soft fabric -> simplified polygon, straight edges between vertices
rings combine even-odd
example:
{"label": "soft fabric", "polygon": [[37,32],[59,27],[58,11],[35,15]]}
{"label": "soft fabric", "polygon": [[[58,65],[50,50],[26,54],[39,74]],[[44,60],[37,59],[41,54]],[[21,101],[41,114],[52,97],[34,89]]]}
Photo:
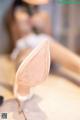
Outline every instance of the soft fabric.
{"label": "soft fabric", "polygon": [[45,34],[37,34],[31,33],[33,34],[30,34],[24,37],[17,41],[16,46],[12,53],[11,57],[13,58],[11,59],[16,59],[16,58],[18,55],[21,49],[22,50],[26,48],[30,48],[35,49],[33,48],[37,47],[37,45],[41,44],[39,43],[45,40],[49,40],[53,39],[49,36]]}

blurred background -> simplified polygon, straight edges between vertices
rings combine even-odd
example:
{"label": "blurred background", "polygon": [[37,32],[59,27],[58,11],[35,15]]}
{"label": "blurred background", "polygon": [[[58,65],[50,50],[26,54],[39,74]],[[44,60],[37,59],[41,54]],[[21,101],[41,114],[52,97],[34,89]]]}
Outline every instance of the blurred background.
{"label": "blurred background", "polygon": [[[61,63],[60,65],[55,63],[60,62],[58,61],[53,61],[52,66],[51,64],[52,70],[50,73],[53,73],[49,75],[47,80],[43,82],[40,86],[35,87],[33,91],[34,91],[35,95],[39,96],[40,100],[34,99],[34,96],[32,100],[37,102],[38,103],[40,108],[43,112],[41,113],[45,113],[45,115],[49,117],[49,120],[80,120],[80,56],[79,58],[71,53],[71,57],[69,53],[70,52],[65,52],[66,50],[64,49],[58,50],[58,54],[53,48],[54,53],[57,53],[56,58],[60,60]],[[25,33],[26,33],[25,30],[29,31],[27,32],[33,32],[28,29],[25,29],[31,27],[29,26],[27,18],[29,17],[29,23],[31,19],[33,18],[30,19],[31,15],[29,14],[31,11],[27,11],[29,15],[28,17],[25,13],[25,4],[23,8],[16,11],[18,12],[14,12],[13,5],[14,7],[14,1],[20,1],[22,0],[0,0],[0,106],[0,112],[2,106],[2,111],[8,109],[16,115],[15,117],[20,117],[20,118],[14,118],[17,120],[23,120],[25,119],[21,119],[20,115],[20,114],[15,113],[16,109],[18,110],[18,108],[14,102],[13,98],[15,98],[14,94],[13,93],[13,89],[15,85],[14,82],[16,74],[16,71],[20,64],[21,63],[20,58],[24,58],[25,48],[25,39],[23,39],[24,44],[20,44],[23,51],[21,52],[21,56],[18,56],[19,58],[16,57],[16,61],[11,59],[10,53],[17,48],[16,45],[18,39],[19,41],[22,35],[22,38]],[[50,18],[51,28],[51,34],[49,30],[48,28],[49,35],[53,35],[54,40],[58,42],[77,54],[80,55],[80,4],[67,4],[59,3],[60,0],[49,0],[49,3],[46,5],[41,5],[39,6],[39,10],[46,11],[48,12]],[[33,105],[31,102],[31,106],[29,110],[36,112],[33,112],[38,114],[35,115],[39,116],[33,101]],[[2,104],[4,99],[6,100],[10,100],[10,104],[8,104],[5,100],[6,104]],[[33,12],[33,7],[31,7],[32,12],[32,13],[36,13],[37,8],[36,6]],[[48,19],[43,20],[41,19],[44,24],[42,24],[44,29],[44,25]],[[31,47],[33,47],[35,42],[31,44]],[[31,113],[30,116],[33,115],[32,118],[33,119],[34,114]],[[35,40],[35,36],[32,36],[34,41]],[[47,27],[45,27],[46,32],[47,31]],[[58,46],[54,48],[59,48],[59,46]],[[35,70],[34,67],[32,70],[36,71]],[[14,51],[13,53],[18,53]],[[27,1],[28,0],[24,0],[22,1]],[[18,50],[22,50],[20,49],[18,48]],[[68,67],[70,68],[72,69],[68,69]],[[61,60],[60,58],[62,55]],[[32,0],[33,3],[34,0]],[[27,23],[27,25],[24,24]],[[64,1],[66,0],[61,0]],[[46,26],[49,24],[45,25]],[[21,29],[22,31],[19,30]],[[20,106],[19,109],[20,111]]]}
{"label": "blurred background", "polygon": [[[49,0],[49,4],[48,5],[44,5],[39,8],[42,10],[44,10],[48,12],[50,16],[51,20],[52,28],[52,33],[54,38],[56,38],[56,42],[57,41],[64,45],[70,49],[78,54],[80,54],[80,5],[76,4],[66,4],[68,5],[62,4],[60,4],[56,1],[58,0]],[[7,13],[10,9],[14,1],[15,0],[0,0],[0,53],[10,53],[12,48],[11,47],[11,40],[7,29],[6,28],[5,24],[6,22],[6,17],[4,17],[8,14]]]}

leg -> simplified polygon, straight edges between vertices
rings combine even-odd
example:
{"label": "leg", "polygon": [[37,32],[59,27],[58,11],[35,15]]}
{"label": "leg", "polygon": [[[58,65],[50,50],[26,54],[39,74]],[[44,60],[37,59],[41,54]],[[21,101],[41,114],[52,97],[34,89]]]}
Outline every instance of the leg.
{"label": "leg", "polygon": [[28,57],[28,54],[33,50],[31,48],[28,48],[21,50],[17,57],[15,61],[16,64],[16,68],[20,67],[19,66],[25,58],[27,55]]}
{"label": "leg", "polygon": [[31,95],[28,93],[30,93],[30,89],[35,86],[43,82],[47,77],[49,72],[50,64],[50,56],[49,43],[47,41],[43,41],[43,43],[42,43],[38,46],[25,58],[23,56],[23,60],[24,60],[20,66],[19,67],[16,74],[16,78],[14,88],[14,93],[17,98],[21,101],[23,101],[29,99],[30,99]]}
{"label": "leg", "polygon": [[77,55],[70,51],[66,48],[62,46],[58,43],[54,41],[51,40],[50,42],[50,46],[51,60],[56,62],[60,64],[69,69],[78,73],[80,73],[80,57],[77,56]]}

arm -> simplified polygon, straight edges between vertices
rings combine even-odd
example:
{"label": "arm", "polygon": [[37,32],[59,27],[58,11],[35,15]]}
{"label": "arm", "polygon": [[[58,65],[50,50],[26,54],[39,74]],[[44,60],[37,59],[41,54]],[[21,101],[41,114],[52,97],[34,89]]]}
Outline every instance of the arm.
{"label": "arm", "polygon": [[50,48],[51,56],[51,60],[56,62],[62,65],[67,68],[68,68],[73,71],[80,73],[80,57],[77,56],[77,55],[70,51],[66,48],[58,43],[52,40],[50,42]]}

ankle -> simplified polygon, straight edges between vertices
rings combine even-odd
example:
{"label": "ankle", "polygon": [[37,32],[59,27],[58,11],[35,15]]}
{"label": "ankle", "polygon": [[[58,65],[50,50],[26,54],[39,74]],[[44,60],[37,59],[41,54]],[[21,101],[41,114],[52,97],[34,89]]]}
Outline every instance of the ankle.
{"label": "ankle", "polygon": [[26,96],[30,94],[30,87],[23,85],[19,85],[18,88],[18,93],[22,96]]}

